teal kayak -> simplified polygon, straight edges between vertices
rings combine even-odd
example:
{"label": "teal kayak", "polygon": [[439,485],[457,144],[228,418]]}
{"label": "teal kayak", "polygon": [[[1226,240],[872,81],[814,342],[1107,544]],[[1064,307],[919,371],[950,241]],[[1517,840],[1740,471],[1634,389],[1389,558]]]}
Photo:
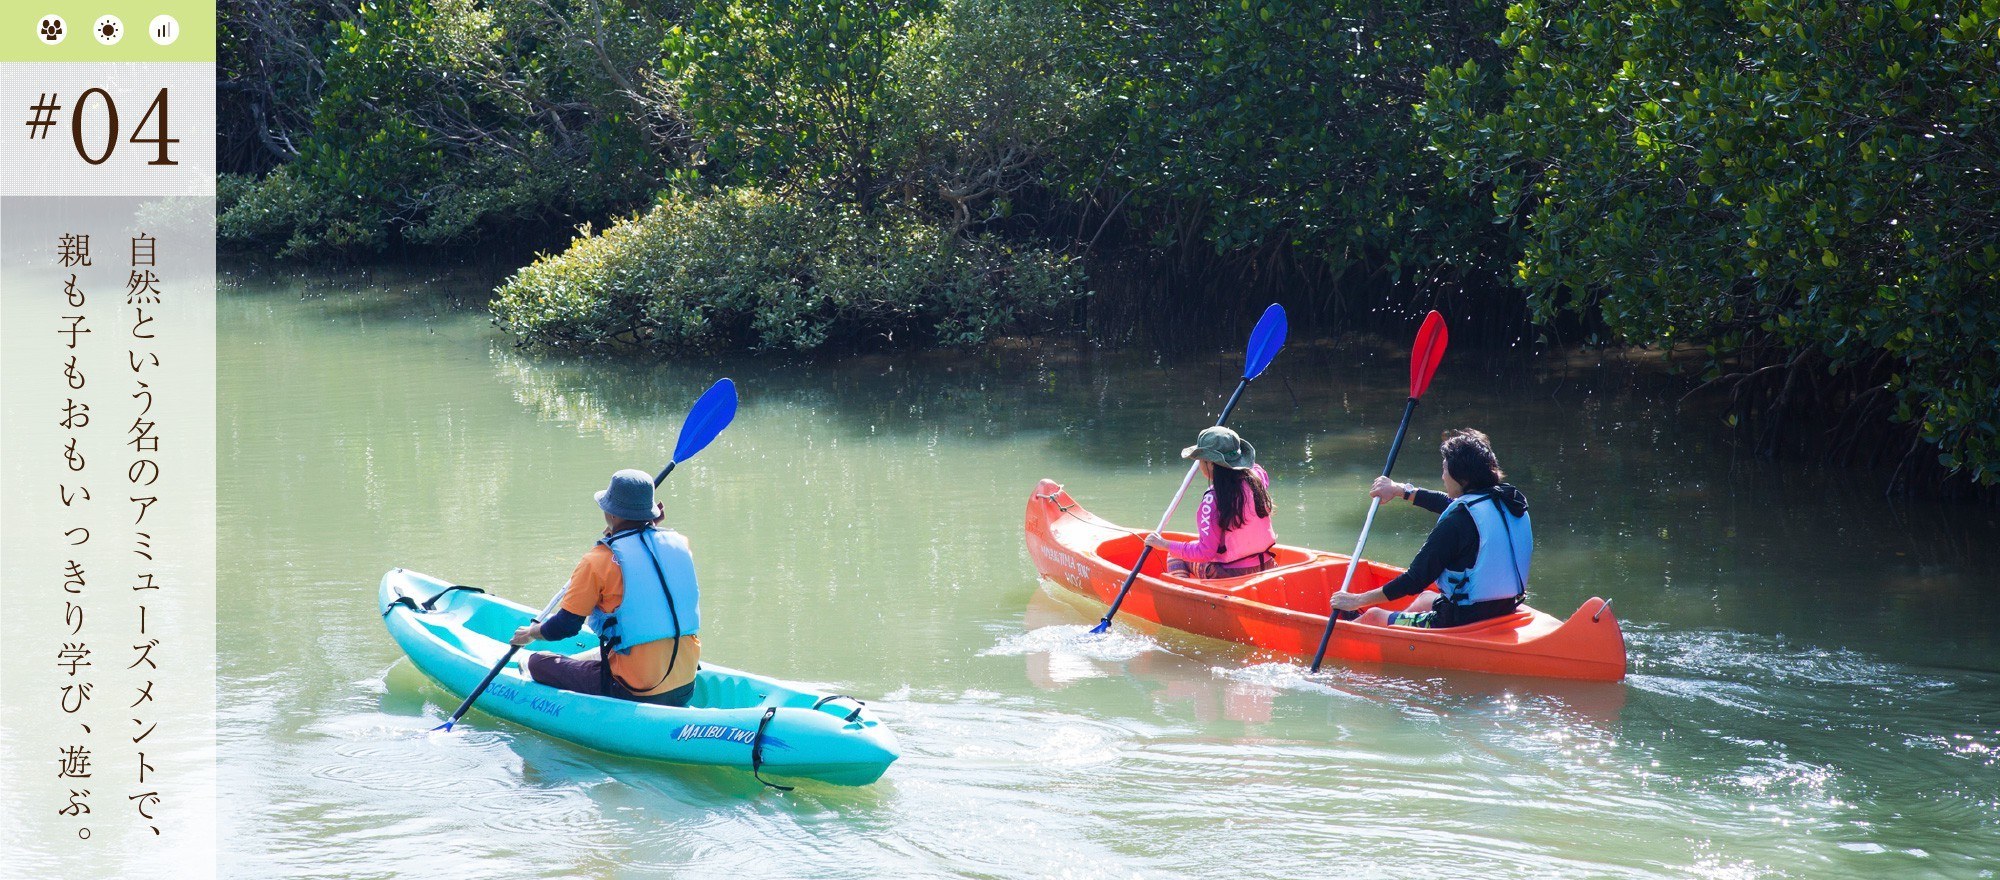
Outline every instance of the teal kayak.
{"label": "teal kayak", "polygon": [[[474,705],[479,711],[606,753],[668,762],[739,767],[767,776],[812,779],[838,784],[865,785],[878,780],[899,754],[894,734],[855,698],[813,692],[803,686],[702,663],[688,707],[668,707],[560,690],[530,680],[521,664],[528,652],[518,652]],[[377,599],[389,633],[423,674],[459,698],[471,691],[507,650],[509,637],[534,616],[534,610],[480,591],[398,568],[384,575]],[[530,649],[571,655],[596,653],[596,637],[587,628],[567,641],[533,643]]]}

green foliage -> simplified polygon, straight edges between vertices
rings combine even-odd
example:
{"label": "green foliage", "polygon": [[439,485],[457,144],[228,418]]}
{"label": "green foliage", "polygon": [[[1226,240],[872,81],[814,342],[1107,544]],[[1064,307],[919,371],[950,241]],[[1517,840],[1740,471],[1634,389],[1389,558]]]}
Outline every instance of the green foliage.
{"label": "green foliage", "polygon": [[380,250],[386,242],[381,206],[330,196],[325,183],[287,164],[251,186],[236,188],[234,204],[225,209],[218,203],[217,236],[220,241],[240,245],[267,242],[281,244],[280,256],[294,256]]}
{"label": "green foliage", "polygon": [[216,177],[216,192],[215,209],[218,216],[225,214],[256,188],[258,179],[250,175],[230,173],[218,173]]}
{"label": "green foliage", "polygon": [[665,72],[680,90],[683,109],[730,180],[768,186],[792,188],[873,207],[883,185],[881,147],[886,68],[899,39],[917,16],[931,12],[936,3],[880,0],[698,0],[683,23],[668,29],[663,42]]}
{"label": "green foliage", "polygon": [[867,215],[852,205],[783,198],[746,188],[703,197],[671,195],[645,215],[618,221],[599,235],[584,231],[563,254],[541,257],[504,283],[492,305],[497,323],[526,340],[562,349],[644,349],[681,354],[730,346],[786,350],[873,346],[904,340],[954,345],[981,342],[1003,332],[1034,329],[1071,306],[1083,295],[1081,269],[1069,256],[983,237],[966,240],[928,223],[895,216]]}
{"label": "green foliage", "polygon": [[668,31],[665,67],[720,176],[733,182],[860,205],[872,212],[891,202],[940,217],[957,230],[1010,214],[1015,196],[1039,183],[1038,173],[1053,147],[1074,128],[1089,100],[1071,31],[1071,7],[1060,0],[918,0],[914,2],[802,3],[785,0],[695,3],[686,22]]}
{"label": "green foliage", "polygon": [[920,18],[902,37],[888,63],[880,150],[885,174],[912,207],[940,214],[956,229],[1008,216],[1022,193],[1040,186],[1043,167],[1094,110],[1097,93],[1086,81],[1067,6],[1058,0],[947,0],[936,14]]}
{"label": "green foliage", "polygon": [[1594,311],[1624,340],[1704,344],[1723,357],[1760,338],[1823,354],[1836,370],[1885,353],[1901,365],[1891,383],[1904,420],[1915,420],[1947,465],[1991,483],[2000,473],[2000,224],[1992,171],[2000,165],[2000,3],[1993,0],[1898,0],[1894,3],[1580,0],[1518,3],[1508,11],[1505,108],[1486,112],[1467,97],[1493,88],[1492,73],[1470,67],[1433,75],[1428,113],[1452,173],[1468,186],[1489,191],[1501,219],[1521,221],[1526,231],[1517,276],[1544,317],[1568,308]]}
{"label": "green foliage", "polygon": [[322,62],[332,41],[332,24],[354,15],[355,0],[234,0],[216,6],[217,100],[217,168],[224,173],[260,173],[295,156],[294,144],[311,128],[311,118],[325,80]]}
{"label": "green foliage", "polygon": [[1472,248],[1489,229],[1477,204],[1439,185],[1438,165],[1412,115],[1428,70],[1494,55],[1491,36],[1501,23],[1501,5],[1493,0],[1190,0],[1171,3],[1119,0],[1084,5],[1078,27],[1102,106],[1077,154],[1098,161],[1073,164],[1067,172],[1073,186],[1086,190],[1102,179],[1131,194],[1129,210],[1141,215],[1159,247],[1175,247],[1191,232],[1223,252],[1279,247],[1333,265],[1443,268],[1458,272],[1483,262]]}
{"label": "green foliage", "polygon": [[[597,212],[642,201],[659,183],[664,169],[635,118],[643,105],[618,84],[626,67],[611,54],[649,45],[658,38],[634,40],[628,32],[649,27],[649,18],[612,0],[572,10],[575,20],[536,0],[395,0],[362,4],[353,19],[338,23],[325,63],[326,83],[297,156],[234,204],[218,225],[225,242],[278,245],[281,255],[300,256],[380,250],[394,243],[430,245],[470,243],[489,230]],[[607,29],[597,14],[614,20]]]}

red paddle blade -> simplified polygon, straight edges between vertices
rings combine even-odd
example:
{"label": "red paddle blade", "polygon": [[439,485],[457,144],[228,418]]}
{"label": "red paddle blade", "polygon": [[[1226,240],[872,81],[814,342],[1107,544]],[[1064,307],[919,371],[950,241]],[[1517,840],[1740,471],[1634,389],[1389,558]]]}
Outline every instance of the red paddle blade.
{"label": "red paddle blade", "polygon": [[1448,335],[1444,320],[1439,312],[1432,310],[1425,318],[1415,339],[1411,368],[1410,399],[1420,399],[1427,389],[1438,368],[1447,347]]}

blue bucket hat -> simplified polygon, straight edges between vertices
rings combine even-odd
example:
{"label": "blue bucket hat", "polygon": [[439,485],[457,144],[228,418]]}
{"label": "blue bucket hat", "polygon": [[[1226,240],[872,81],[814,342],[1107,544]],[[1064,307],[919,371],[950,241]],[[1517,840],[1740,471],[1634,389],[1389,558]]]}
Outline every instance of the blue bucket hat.
{"label": "blue bucket hat", "polygon": [[610,515],[637,522],[650,522],[662,514],[664,508],[653,500],[654,485],[651,475],[637,469],[623,469],[614,474],[607,489],[595,493],[595,498],[600,508]]}

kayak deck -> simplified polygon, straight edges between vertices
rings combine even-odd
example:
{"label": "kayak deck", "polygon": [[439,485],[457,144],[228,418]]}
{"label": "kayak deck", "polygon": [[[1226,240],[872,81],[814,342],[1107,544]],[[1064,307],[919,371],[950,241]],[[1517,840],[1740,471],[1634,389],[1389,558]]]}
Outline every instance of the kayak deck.
{"label": "kayak deck", "polygon": [[[560,690],[531,680],[522,664],[530,651],[595,655],[596,637],[586,629],[566,640],[534,643],[516,654],[474,705],[476,710],[607,753],[662,761],[751,768],[751,748],[760,746],[762,775],[807,778],[848,785],[864,785],[877,780],[900,754],[893,733],[856,699],[812,691],[804,686],[702,663],[687,707],[669,707]],[[377,600],[390,633],[418,670],[449,692],[463,698],[508,651],[507,641],[535,612],[515,603],[418,573],[397,569],[384,574]]]}
{"label": "kayak deck", "polygon": [[[1442,629],[1391,627],[1360,620],[1339,622],[1328,645],[1327,656],[1347,660],[1613,682],[1625,677],[1626,659],[1622,632],[1606,601],[1592,597],[1565,621],[1524,605],[1514,613],[1465,626]],[[1207,580],[1174,577],[1165,573],[1165,553],[1150,554],[1119,611],[1131,615],[1179,630],[1255,646],[1294,657],[1311,658],[1326,624],[1329,601],[1347,573],[1347,555],[1281,545],[1273,549],[1278,564],[1266,571],[1238,578]],[[1142,549],[1145,532],[1115,525],[1088,512],[1057,483],[1043,479],[1029,499],[1024,526],[1031,559],[1042,577],[1103,603],[1111,602]],[[1352,593],[1379,588],[1404,570],[1364,559],[1355,570]],[[1379,607],[1400,611],[1420,597],[1408,597]]]}

